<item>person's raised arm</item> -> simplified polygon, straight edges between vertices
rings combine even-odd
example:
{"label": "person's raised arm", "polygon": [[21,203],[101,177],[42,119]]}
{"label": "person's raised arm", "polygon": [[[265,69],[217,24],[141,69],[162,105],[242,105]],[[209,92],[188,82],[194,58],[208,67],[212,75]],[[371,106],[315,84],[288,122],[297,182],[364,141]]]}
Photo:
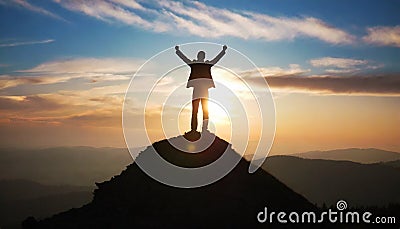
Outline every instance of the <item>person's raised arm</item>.
{"label": "person's raised arm", "polygon": [[191,60],[189,59],[180,51],[179,46],[175,46],[176,54],[187,64],[191,63]]}
{"label": "person's raised arm", "polygon": [[225,44],[223,47],[223,49],[215,58],[210,61],[210,63],[214,65],[215,64],[225,55],[227,47]]}

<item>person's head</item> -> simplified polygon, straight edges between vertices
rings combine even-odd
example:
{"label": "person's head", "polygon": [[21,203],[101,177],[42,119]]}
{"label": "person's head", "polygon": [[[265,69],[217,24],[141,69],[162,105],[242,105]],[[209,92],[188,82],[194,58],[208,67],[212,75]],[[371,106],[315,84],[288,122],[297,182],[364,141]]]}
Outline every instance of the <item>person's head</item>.
{"label": "person's head", "polygon": [[205,59],[205,52],[203,51],[199,51],[197,55],[197,60],[200,61],[204,61]]}

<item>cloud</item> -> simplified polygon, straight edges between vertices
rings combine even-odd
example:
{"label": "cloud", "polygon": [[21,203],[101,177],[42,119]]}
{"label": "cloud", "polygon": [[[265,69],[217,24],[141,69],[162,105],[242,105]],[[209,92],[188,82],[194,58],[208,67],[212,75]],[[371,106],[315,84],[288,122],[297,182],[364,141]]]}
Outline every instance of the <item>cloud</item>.
{"label": "cloud", "polygon": [[[148,29],[152,28],[153,25],[154,24],[146,20],[129,10],[130,9],[136,9],[143,10],[139,3],[133,2],[129,3],[128,1],[113,1],[113,2],[101,0],[100,1],[94,0],[83,1],[67,0],[56,0],[54,1],[60,4],[64,7],[70,10],[80,12],[87,15],[106,22],[118,21],[128,25],[134,25]],[[123,8],[127,7],[128,9]]]}
{"label": "cloud", "polygon": [[35,95],[33,96],[0,96],[0,110],[25,111],[46,110],[51,110],[60,108],[62,106],[58,103],[50,99]]}
{"label": "cloud", "polygon": [[383,67],[383,64],[378,64],[371,61],[347,58],[326,57],[322,57],[324,58],[313,59],[309,61],[312,66],[316,67],[325,68],[325,73],[332,74],[348,74],[358,72],[365,70],[377,69]]}
{"label": "cloud", "polygon": [[263,68],[259,68],[260,72],[265,76],[272,77],[286,76],[295,75],[300,75],[306,73],[310,71],[310,69],[303,69],[297,64],[291,64],[290,63],[289,68],[285,69],[280,67],[273,67]]}
{"label": "cloud", "polygon": [[121,110],[125,92],[131,77],[143,61],[135,59],[121,58],[77,58],[79,59],[62,60],[46,62],[29,69],[17,71],[15,75],[0,75],[0,89],[2,96],[0,96],[0,123],[16,124],[31,126],[57,126],[64,125],[71,126],[105,127],[120,128]]}
{"label": "cloud", "polygon": [[24,84],[35,84],[40,83],[43,81],[39,78],[34,78],[24,77],[18,78],[20,77],[15,77],[8,75],[0,75],[0,90],[3,89],[9,88]]}
{"label": "cloud", "polygon": [[77,92],[73,93],[63,92],[48,94],[41,94],[26,96],[0,96],[0,110],[1,112],[0,123],[6,121],[16,123],[38,124],[83,126],[104,127],[119,127],[121,118],[121,105],[124,97],[112,95],[105,93],[92,95],[90,91]]}
{"label": "cloud", "polygon": [[1,2],[0,0],[0,4],[14,6],[21,7],[28,10],[44,15],[50,17],[54,18],[59,20],[66,21],[65,19],[47,10],[37,6],[30,4],[28,1],[24,0],[2,0]]}
{"label": "cloud", "polygon": [[195,2],[186,5],[182,2],[168,1],[161,1],[160,5],[169,11],[174,20],[176,27],[184,29],[197,36],[212,37],[231,36],[246,39],[260,39],[269,41],[284,40],[291,40],[300,37],[312,37],[329,43],[338,44],[348,44],[353,42],[354,37],[341,30],[328,25],[319,19],[308,17],[291,18],[285,17],[274,17],[264,14],[259,14],[247,11],[246,12],[232,11],[208,6],[199,2]]}
{"label": "cloud", "polygon": [[[102,127],[121,128],[121,121],[123,97],[110,95],[105,93],[100,96],[92,95],[89,91],[81,93],[64,93],[44,94],[29,96],[0,96],[0,110],[2,115],[0,117],[0,126],[6,124],[39,125],[42,127],[49,126],[60,125],[77,127],[81,126],[98,128]],[[134,116],[139,115],[142,110],[133,108]],[[157,112],[153,112],[159,114],[159,108]]]}
{"label": "cloud", "polygon": [[87,79],[91,82],[116,81],[128,81],[139,67],[143,61],[142,60],[125,58],[75,58],[77,59],[62,60],[46,62],[29,69],[15,71],[15,75],[0,75],[0,90],[26,84],[53,84],[62,82],[66,82],[72,79],[83,78]]}
{"label": "cloud", "polygon": [[290,91],[297,92],[319,93],[326,94],[355,94],[381,96],[400,96],[400,75],[388,75],[351,76],[294,76],[272,77],[265,77],[270,87],[280,89],[286,89]]}
{"label": "cloud", "polygon": [[61,120],[64,124],[68,124],[86,126],[91,126],[114,127],[121,127],[122,112],[121,110],[115,111],[99,110],[95,110],[97,111],[91,111],[80,114],[72,115]]}
{"label": "cloud", "polygon": [[367,35],[363,37],[363,40],[368,43],[374,44],[382,46],[391,46],[400,47],[400,26],[396,26],[392,27],[388,26],[376,26],[378,27],[373,27],[367,28]]}
{"label": "cloud", "polygon": [[20,42],[6,43],[0,44],[0,47],[10,47],[26,45],[44,44],[51,43],[55,41],[54,39],[46,39],[48,40],[31,41]]}
{"label": "cloud", "polygon": [[30,69],[17,71],[19,72],[28,73],[53,74],[81,74],[85,73],[122,74],[130,74],[134,73],[138,66],[141,62],[135,59],[123,58],[74,58],[76,59],[61,60],[46,62],[35,67]]}
{"label": "cloud", "polygon": [[134,0],[111,0],[112,2],[120,4],[129,8],[134,9],[147,10],[144,7]]}
{"label": "cloud", "polygon": [[98,128],[120,128],[121,122],[121,111],[125,93],[130,78],[139,67],[143,61],[135,59],[121,58],[80,58],[76,59],[52,61],[43,63],[32,68],[18,71],[16,75],[0,75],[0,89],[2,96],[0,96],[0,125],[17,125],[28,127],[35,126],[43,128],[47,126],[89,127]]}
{"label": "cloud", "polygon": [[271,38],[276,40],[281,39],[293,39],[299,36],[309,37],[314,38],[333,44],[350,44],[355,41],[355,37],[340,29],[334,27],[330,25],[319,19],[311,17],[293,18],[284,18],[286,17],[277,18],[262,14],[257,14],[251,13],[250,16],[261,24],[260,25],[269,28],[270,31],[261,36],[265,36],[266,39]]}
{"label": "cloud", "polygon": [[[306,37],[318,39],[325,42],[333,44],[352,44],[356,38],[343,30],[334,27],[319,19],[312,17],[274,17],[266,14],[262,14],[246,11],[236,11],[208,6],[203,3],[195,1],[193,2],[186,1],[182,2],[174,1],[153,1],[147,2],[146,6],[137,1],[115,0],[82,1],[76,0],[54,0],[68,10],[79,12],[103,21],[110,22],[117,22],[137,27],[156,32],[161,32],[189,34],[201,37],[214,38],[228,36],[246,39],[259,39],[268,41],[291,40],[301,37]],[[144,11],[147,17],[142,16]]]}
{"label": "cloud", "polygon": [[320,75],[310,75],[311,70],[304,68],[297,64],[290,64],[288,68],[275,66],[269,67],[265,67],[239,72],[239,75],[245,80],[260,86],[265,86],[264,82],[259,79],[263,76],[273,92],[288,93],[294,93],[299,92],[304,93],[327,94],[360,95],[387,96],[400,96],[400,76],[396,74],[383,73],[374,75],[370,72],[361,74],[362,70],[374,69],[380,65],[368,65],[357,68],[361,71],[357,75],[354,73],[356,64],[369,64],[371,62],[352,59],[337,58],[333,58],[333,61],[322,61],[325,60],[332,60],[327,58],[322,58],[314,60],[314,65],[318,66],[339,67],[332,69],[326,69],[326,74]]}
{"label": "cloud", "polygon": [[335,74],[342,74],[353,73],[357,71],[359,71],[362,69],[358,68],[357,68],[340,69],[337,68],[335,69],[326,69],[325,71],[326,73]]}
{"label": "cloud", "polygon": [[143,62],[142,60],[123,58],[79,58],[75,59],[51,61],[40,64],[30,69],[19,70],[13,73],[17,75],[0,75],[0,89],[2,96],[0,96],[0,123],[42,126],[48,125],[52,126],[57,125],[100,127],[120,128],[121,110],[125,92],[131,77]]}
{"label": "cloud", "polygon": [[353,66],[363,65],[368,63],[368,61],[364,60],[353,59],[345,58],[325,57],[321,58],[315,59],[310,60],[311,65],[315,67],[333,67],[345,69],[355,67]]}
{"label": "cloud", "polygon": [[[67,125],[76,127],[80,126],[91,127],[105,127],[120,128],[121,124],[121,113],[120,111],[113,114],[99,110],[81,114],[77,114],[66,116],[27,116],[21,115],[13,116],[11,115],[7,117],[8,123],[28,125],[39,125],[43,127],[47,125],[53,126],[55,125],[59,126],[62,125],[66,126]],[[2,121],[5,122],[4,118]]]}
{"label": "cloud", "polygon": [[305,69],[301,68],[301,66],[297,64],[290,64],[288,68],[283,68],[278,66],[264,67],[259,68],[240,72],[240,75],[245,78],[251,78],[258,77],[261,75],[260,74],[266,77],[274,77],[289,76],[294,75],[299,76],[311,71],[310,69]]}

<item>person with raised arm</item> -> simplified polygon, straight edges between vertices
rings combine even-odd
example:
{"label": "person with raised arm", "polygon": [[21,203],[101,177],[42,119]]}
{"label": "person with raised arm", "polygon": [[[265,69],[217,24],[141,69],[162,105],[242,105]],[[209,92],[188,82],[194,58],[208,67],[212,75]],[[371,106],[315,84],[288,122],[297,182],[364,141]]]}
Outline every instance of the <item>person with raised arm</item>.
{"label": "person with raised arm", "polygon": [[202,131],[208,130],[208,121],[209,117],[208,108],[208,88],[216,88],[211,74],[211,67],[213,66],[225,55],[227,47],[228,46],[224,45],[221,52],[212,60],[205,60],[205,51],[199,51],[197,55],[197,59],[191,60],[184,55],[179,48],[179,46],[175,46],[176,54],[189,66],[191,70],[189,78],[187,84],[187,88],[193,87],[192,102],[191,132],[197,132],[198,120],[197,115],[200,102],[202,106],[203,116]]}

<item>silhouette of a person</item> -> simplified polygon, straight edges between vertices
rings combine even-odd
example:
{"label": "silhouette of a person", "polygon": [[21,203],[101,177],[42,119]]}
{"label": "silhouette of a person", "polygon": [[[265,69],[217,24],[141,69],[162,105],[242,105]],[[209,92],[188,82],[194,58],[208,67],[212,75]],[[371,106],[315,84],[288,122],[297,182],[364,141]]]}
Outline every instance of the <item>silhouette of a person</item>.
{"label": "silhouette of a person", "polygon": [[191,131],[197,131],[198,122],[197,115],[200,102],[201,102],[203,114],[203,120],[202,131],[208,130],[208,121],[209,117],[208,110],[208,89],[214,87],[215,89],[215,85],[211,73],[211,67],[217,63],[225,54],[227,47],[228,46],[224,45],[222,50],[214,59],[210,60],[205,60],[205,51],[199,51],[197,55],[197,59],[193,60],[188,59],[184,54],[180,51],[179,46],[175,46],[176,53],[184,62],[190,66],[191,70],[187,85],[187,88],[193,87],[192,104]]}

